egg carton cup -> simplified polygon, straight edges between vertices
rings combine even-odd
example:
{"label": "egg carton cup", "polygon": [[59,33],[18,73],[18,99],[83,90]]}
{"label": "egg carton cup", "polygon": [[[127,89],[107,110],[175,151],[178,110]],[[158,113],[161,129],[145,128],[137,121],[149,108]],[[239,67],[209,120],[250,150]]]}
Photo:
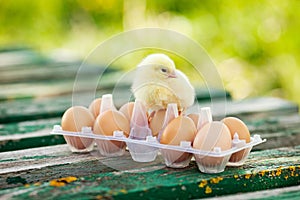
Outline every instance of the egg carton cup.
{"label": "egg carton cup", "polygon": [[78,153],[86,153],[91,152],[94,148],[94,140],[90,138],[85,138],[70,136],[64,136],[64,138],[71,152]]}
{"label": "egg carton cup", "polygon": [[[193,154],[191,153],[179,151],[166,149],[161,148],[160,151],[164,159],[165,163],[167,167],[176,168],[184,168],[188,166],[192,158]],[[191,143],[189,142],[183,142],[182,141],[181,146],[183,146],[186,144]]]}
{"label": "egg carton cup", "polygon": [[124,155],[126,146],[126,143],[124,142],[118,141],[106,140],[96,139],[95,141],[97,145],[97,148],[101,155],[109,157],[116,157]]}
{"label": "egg carton cup", "polygon": [[[241,150],[236,152],[231,155],[229,160],[227,164],[227,166],[239,166],[243,165],[254,145],[250,145],[245,142],[245,140],[239,140],[239,137],[237,133],[235,133],[232,142],[232,146],[241,146],[246,147]],[[250,138],[250,144],[252,141],[253,143],[255,139],[258,140],[259,140],[259,138],[255,138],[259,136],[257,135],[253,135],[255,136]],[[264,141],[266,141],[265,139]]]}
{"label": "egg carton cup", "polygon": [[[106,146],[105,143],[111,144],[113,142],[119,142],[127,145],[128,148],[133,160],[139,162],[151,162],[155,160],[159,150],[161,152],[165,160],[166,165],[170,167],[180,168],[188,166],[192,154],[195,158],[196,162],[200,171],[206,173],[218,173],[224,171],[226,165],[231,166],[239,166],[243,164],[252,148],[252,147],[267,141],[263,139],[257,134],[252,137],[249,143],[247,143],[243,140],[239,140],[237,135],[237,133],[232,141],[232,148],[228,150],[222,151],[220,147],[216,147],[211,151],[205,151],[196,149],[192,147],[191,142],[181,141],[180,146],[161,144],[159,143],[156,137],[148,136],[143,140],[139,139],[127,138],[122,131],[114,131],[113,136],[98,135],[93,133],[91,127],[83,127],[81,132],[63,131],[60,125],[55,125],[50,134],[57,134],[67,136],[72,136],[95,139],[98,145]],[[105,156],[122,156],[125,150],[125,145],[121,147],[117,145],[116,151],[106,150],[110,148],[99,148],[101,149],[100,153]],[[237,160],[231,155],[236,155],[236,153],[244,154],[241,160]],[[231,156],[233,160],[230,160]]]}

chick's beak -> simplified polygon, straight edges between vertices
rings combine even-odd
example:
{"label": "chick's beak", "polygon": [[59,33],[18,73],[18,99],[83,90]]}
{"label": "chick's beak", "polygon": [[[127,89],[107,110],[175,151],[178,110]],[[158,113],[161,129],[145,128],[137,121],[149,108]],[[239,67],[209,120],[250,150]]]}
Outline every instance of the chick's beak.
{"label": "chick's beak", "polygon": [[176,72],[174,71],[168,74],[168,78],[177,78]]}

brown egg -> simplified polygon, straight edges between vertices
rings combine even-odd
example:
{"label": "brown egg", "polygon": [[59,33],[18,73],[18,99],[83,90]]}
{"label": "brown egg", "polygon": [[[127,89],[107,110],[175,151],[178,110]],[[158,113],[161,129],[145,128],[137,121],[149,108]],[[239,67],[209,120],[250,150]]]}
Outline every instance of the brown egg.
{"label": "brown egg", "polygon": [[239,134],[238,135],[240,140],[245,140],[247,144],[248,143],[250,142],[250,133],[247,127],[243,121],[235,117],[227,117],[222,120],[222,121],[229,129],[231,134],[232,140],[233,138],[235,133]]}
{"label": "brown egg", "polygon": [[[192,142],[195,136],[196,130],[196,128],[193,122],[190,118],[183,116],[179,116],[171,121],[166,127],[161,136],[160,143],[164,144],[173,145],[180,145],[181,140],[182,141],[188,141]],[[177,168],[182,168],[188,166],[192,156],[192,154],[178,151],[162,149],[161,152],[165,160],[166,165],[170,167]]]}
{"label": "brown egg", "polygon": [[[223,151],[231,149],[231,135],[229,130],[225,124],[221,122],[213,121],[213,122],[205,124],[198,132],[194,140],[193,145],[194,148],[205,151],[213,151],[215,147],[220,147],[222,152]],[[195,154],[194,156],[195,156],[196,161],[200,163],[201,165],[209,167],[210,166],[214,166],[221,165],[223,160],[223,157],[217,157],[207,156]]]}
{"label": "brown egg", "polygon": [[[118,111],[112,110],[108,110],[103,113],[97,117],[94,126],[93,131],[95,134],[99,134],[103,135],[112,136],[114,131],[116,130],[123,131],[127,138],[130,132],[130,125],[129,121],[125,116],[124,114]],[[119,156],[123,154],[122,148],[123,150],[125,147],[125,142],[116,141],[102,140],[97,140],[96,138],[95,142],[96,141],[98,149],[102,155],[109,156]]]}
{"label": "brown egg", "polygon": [[[63,131],[80,132],[82,128],[83,127],[93,127],[93,126],[95,119],[91,112],[86,108],[81,106],[75,106],[66,110],[62,117],[61,124]],[[83,138],[72,136],[64,136],[64,137],[68,144],[76,149],[81,150],[91,146],[93,143],[93,139],[87,138]]]}
{"label": "brown egg", "polygon": [[160,109],[162,110],[154,111],[152,112],[149,118],[149,128],[151,129],[152,133],[153,136],[157,136],[160,131],[162,128],[164,121],[166,110],[164,109]]}
{"label": "brown egg", "polygon": [[119,109],[120,113],[121,111],[130,122],[131,119],[134,106],[134,102],[130,102],[125,104]]}
{"label": "brown egg", "polygon": [[[222,122],[229,128],[231,135],[232,140],[234,138],[234,134],[237,133],[239,137],[240,140],[245,140],[247,144],[248,143],[250,142],[250,133],[247,127],[244,122],[237,118],[233,117],[227,117],[222,120]],[[233,154],[232,155],[229,161],[232,162],[237,162],[243,159],[249,153],[248,149],[243,149],[245,150],[242,150]]]}
{"label": "brown egg", "polygon": [[99,115],[101,106],[101,98],[98,98],[94,100],[93,101],[89,106],[89,109],[92,114],[93,114],[95,118]]}
{"label": "brown egg", "polygon": [[193,141],[195,136],[196,130],[196,128],[193,121],[189,118],[184,116],[179,116],[171,121],[167,126],[163,132],[161,136],[160,143],[164,144],[175,145],[180,145],[181,140],[182,141]]}
{"label": "brown egg", "polygon": [[95,134],[99,134],[103,135],[112,136],[114,131],[116,130],[123,131],[126,136],[128,136],[130,132],[130,126],[129,121],[124,115],[124,114],[118,111],[113,110],[109,110],[107,111],[106,111],[96,118],[96,119],[93,130]]}
{"label": "brown egg", "polygon": [[198,124],[198,122],[200,115],[199,114],[191,113],[192,114],[188,114],[187,116],[192,119],[194,123],[196,128],[197,128]]}

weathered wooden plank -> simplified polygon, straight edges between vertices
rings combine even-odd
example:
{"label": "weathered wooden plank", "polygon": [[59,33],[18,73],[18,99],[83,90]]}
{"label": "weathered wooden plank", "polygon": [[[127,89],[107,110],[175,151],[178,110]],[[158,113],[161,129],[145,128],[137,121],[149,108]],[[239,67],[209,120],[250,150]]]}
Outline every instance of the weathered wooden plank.
{"label": "weathered wooden plank", "polygon": [[[1,182],[6,184],[0,192],[0,195],[7,195],[2,197],[15,199],[32,198],[59,198],[66,199],[73,198],[77,199],[88,198],[112,198],[117,199],[160,198],[166,197],[184,199],[193,198],[197,198],[262,190],[297,185],[300,183],[299,175],[300,171],[300,147],[294,148],[284,148],[252,152],[249,158],[243,166],[235,168],[233,167],[227,167],[225,171],[219,174],[204,174],[199,172],[194,161],[186,169],[179,169],[161,168],[160,163],[151,166],[147,166],[133,168],[132,161],[125,156],[121,158],[110,158],[98,157],[99,161],[93,160],[89,154],[68,154],[74,157],[70,160],[66,160],[68,156],[60,151],[61,162],[65,159],[65,163],[59,163],[59,159],[53,162],[56,153],[50,154],[45,153],[46,157],[39,153],[38,149],[31,149],[33,157],[29,151],[21,153],[19,152],[4,153],[5,157],[0,164],[7,166],[1,174]],[[63,187],[50,186],[50,181],[60,177],[67,177],[74,176],[77,181],[70,183],[64,182]],[[129,169],[117,171],[109,166],[103,166],[106,160],[110,161],[106,163],[120,162],[123,167],[127,163]],[[34,163],[31,165],[22,165],[25,159],[21,155],[25,155],[34,162],[42,162],[43,166]],[[17,163],[20,162],[15,169],[8,170],[13,166],[13,162]],[[56,184],[51,185],[61,186],[59,179]],[[23,185],[25,186],[10,188],[10,186]],[[52,147],[47,147],[49,153]],[[50,173],[51,176],[46,175]]]}
{"label": "weathered wooden plank", "polygon": [[[51,118],[49,119],[44,119],[4,124],[0,125],[0,152],[36,147],[60,144],[64,144],[65,142],[61,135],[50,135],[50,132],[53,127],[53,125],[60,124],[61,118]],[[255,150],[262,149],[269,149],[279,147],[283,147],[294,146],[300,144],[300,115],[296,114],[292,115],[277,116],[266,118],[253,118],[245,121],[252,135],[257,134],[261,135],[261,137],[267,139],[267,143],[254,147]]]}
{"label": "weathered wooden plank", "polygon": [[[161,159],[157,159],[154,163],[137,163],[132,160],[128,152],[123,156],[121,160],[117,158],[109,158],[101,156],[97,151],[84,154],[79,154],[71,153],[66,144],[47,147],[29,149],[0,153],[0,188],[14,187],[26,183],[34,183],[40,181],[49,181],[54,177],[58,178],[64,176],[73,175],[75,171],[78,176],[85,176],[94,173],[99,173],[107,171],[116,171],[113,166],[118,166],[117,169],[130,169],[134,168],[142,170],[145,167],[155,166],[157,168],[163,168],[164,166]],[[46,172],[44,170],[48,171],[46,176]]]}
{"label": "weathered wooden plank", "polygon": [[[61,116],[66,109],[72,105],[72,97],[73,81],[71,81],[69,85],[65,87],[52,88],[51,84],[45,82],[45,87],[41,85],[37,86],[34,88],[26,87],[34,93],[26,92],[26,90],[20,86],[16,87],[20,90],[24,90],[25,92],[23,97],[28,97],[20,99],[1,102],[0,107],[0,123],[4,123],[35,119],[52,117]],[[118,108],[124,103],[128,101],[130,96],[129,85],[127,86],[125,85],[123,89],[118,91],[117,98],[115,98],[115,103]],[[108,84],[106,89],[102,84],[101,86],[101,90],[97,91],[96,96],[99,97],[103,94],[112,93],[113,89],[109,82],[105,82]],[[87,107],[91,101],[85,97],[87,96],[89,97],[91,93],[88,95],[84,92],[81,93],[81,98]],[[201,100],[205,99],[205,93],[199,89],[197,95]],[[41,98],[35,99],[36,95],[47,95],[48,97]],[[14,87],[12,87],[11,90],[17,93],[17,96],[24,94],[15,91]],[[50,97],[52,90],[56,94],[51,94],[56,95],[60,94],[60,96]],[[220,94],[216,90],[215,94],[217,99]],[[11,97],[4,97],[14,99],[14,95]],[[66,92],[64,88],[68,88]],[[1,91],[0,94],[1,97]]]}
{"label": "weathered wooden plank", "polygon": [[[0,107],[0,124],[6,123],[17,122],[29,120],[44,119],[46,118],[61,117],[65,111],[67,109],[72,106],[72,95],[59,95],[61,96],[54,97],[31,99],[32,98],[14,100],[1,102]],[[81,93],[81,101],[86,104],[82,106],[88,106],[91,102],[86,96],[90,96],[85,93]],[[95,93],[96,97],[101,97],[102,94],[110,93],[110,90],[102,90],[96,94]],[[118,98],[115,102],[116,106],[119,107],[121,102],[125,102],[125,99]],[[123,94],[128,93],[124,89]],[[122,92],[118,95],[122,96]]]}
{"label": "weathered wooden plank", "polygon": [[62,136],[58,135],[50,135],[50,132],[55,124],[60,124],[61,117],[56,118],[42,119],[28,121],[16,122],[9,123],[5,124],[0,124],[0,152],[16,150],[28,148],[60,144],[64,144],[65,142]]}
{"label": "weathered wooden plank", "polygon": [[[83,61],[76,59],[65,59],[62,57],[58,57],[54,58],[43,55],[32,50],[24,48],[19,48],[21,49],[16,49],[0,51],[0,83],[7,85],[10,83],[21,83],[19,82],[27,83],[36,82],[40,80],[48,80],[68,79],[72,78],[74,80],[79,69]],[[96,74],[105,70],[106,74],[117,70],[113,66],[106,69],[102,66],[94,66],[90,64],[85,64],[85,70],[80,74],[84,76],[89,76],[96,73]]]}
{"label": "weathered wooden plank", "polygon": [[251,134],[260,134],[263,138],[267,139],[267,143],[253,148],[256,149],[270,149],[278,147],[288,147],[295,146],[300,144],[300,116],[297,112],[296,114],[278,116],[278,115],[261,118],[257,118],[253,117],[252,119],[248,118],[245,121],[249,129]]}
{"label": "weathered wooden plank", "polygon": [[[31,97],[32,98],[39,98],[46,97],[57,96],[65,94],[72,94],[73,90],[74,83],[76,80],[76,71],[70,75],[67,68],[63,67],[61,71],[57,70],[52,72],[53,76],[52,74],[47,72],[43,72],[44,70],[40,73],[47,73],[47,78],[36,74],[36,77],[30,75],[32,79],[28,80],[22,80],[22,79],[17,82],[8,84],[0,84],[0,101],[10,100],[15,99],[19,99]],[[91,90],[91,86],[94,80],[96,85],[98,80],[96,75],[105,69],[98,67],[93,67],[93,69],[86,72],[80,80],[80,92],[86,92]],[[106,70],[101,79],[101,84],[97,85],[97,90],[107,90],[113,88],[118,77],[119,77],[124,73],[120,71],[112,73],[113,70]],[[131,84],[127,83],[124,83],[123,86],[129,88]],[[55,76],[56,73],[61,75]],[[32,72],[27,72],[30,74]]]}
{"label": "weathered wooden plank", "polygon": [[251,192],[239,194],[225,196],[221,196],[210,198],[205,199],[207,200],[249,200],[249,199],[253,200],[257,199],[264,200],[296,200],[300,199],[300,185],[296,186],[286,187],[285,188],[271,189],[261,191]]}
{"label": "weathered wooden plank", "polygon": [[[255,98],[250,98],[242,100],[229,100],[225,101],[205,102],[199,102],[199,106],[203,107],[208,106],[212,108],[212,112],[216,119],[225,115],[230,116],[236,116],[244,119],[245,120],[249,118],[250,120],[255,117],[256,118],[262,118],[272,116],[287,115],[297,113],[299,112],[298,106],[297,104],[283,99],[271,97],[259,97]],[[190,110],[195,110],[196,108],[194,107]]]}
{"label": "weathered wooden plank", "polygon": [[[44,129],[52,129],[54,125],[59,124],[60,124],[61,118],[62,117],[56,117],[54,118],[42,119],[32,120],[17,122],[13,122],[4,124],[0,124],[0,137],[7,136],[22,134],[30,133],[43,130]],[[1,142],[1,138],[0,140]]]}
{"label": "weathered wooden plank", "polygon": [[0,83],[3,84],[13,83],[20,82],[36,82],[40,80],[49,80],[75,78],[76,74],[81,63],[79,62],[62,63],[58,62],[46,62],[48,63],[38,64],[30,64],[18,66],[11,66],[4,68],[3,65],[0,69],[1,74],[0,77],[1,78]]}
{"label": "weathered wooden plank", "polygon": [[23,99],[12,101],[1,102],[0,107],[0,123],[5,123],[22,121],[27,120],[34,120],[44,118],[50,118],[54,117],[61,116],[66,109],[71,106],[71,101],[66,97],[62,96],[62,97],[43,99]]}
{"label": "weathered wooden plank", "polygon": [[9,70],[28,65],[37,64],[44,64],[50,61],[49,60],[49,59],[36,52],[29,48],[21,47],[13,47],[11,48],[1,48],[0,51],[0,61],[1,59],[0,66],[0,71]]}
{"label": "weathered wooden plank", "polygon": [[60,144],[64,144],[66,143],[63,137],[59,135],[51,135],[49,134],[51,130],[52,129],[45,129],[43,130],[31,133],[8,136],[0,136],[0,152],[10,151],[37,147],[55,145]]}
{"label": "weathered wooden plank", "polygon": [[[27,121],[6,123],[7,124],[0,124],[0,152],[22,149],[27,148],[61,144],[65,143],[64,139],[58,135],[49,135],[50,131],[55,124],[60,124],[61,117],[56,117],[58,118],[41,119]],[[259,134],[268,140],[268,142],[253,148],[256,149],[266,149],[280,147],[294,146],[300,144],[300,117],[297,112],[290,115],[268,116],[262,118],[258,116],[251,117],[246,117],[245,121],[250,130],[251,134]]]}
{"label": "weathered wooden plank", "polygon": [[[61,116],[66,109],[72,105],[72,97],[68,95],[62,96],[50,98],[34,99],[23,99],[12,101],[1,102],[0,107],[0,123],[4,123],[34,119],[56,117]],[[285,100],[273,98],[255,98],[244,101],[227,101],[224,105],[224,102],[216,102],[212,107],[210,103],[204,102],[198,102],[199,106],[203,107],[206,106],[210,106],[213,108],[213,113],[214,117],[218,118],[218,116],[224,116],[224,113],[220,113],[218,108],[226,106],[226,115],[243,117],[245,120],[247,116],[248,117],[264,117],[270,115],[275,115],[275,113],[282,115],[287,114],[298,112],[298,106],[295,104]],[[122,105],[120,103],[128,101],[128,99],[117,98],[115,103],[118,108]],[[128,90],[123,89],[124,97],[127,97]],[[103,90],[102,92],[97,94],[97,96],[109,92]],[[197,106],[197,105],[190,109],[191,111],[195,111],[197,108]],[[83,102],[86,94],[82,93]],[[117,96],[122,98],[122,92]],[[87,106],[90,102],[86,101]]]}

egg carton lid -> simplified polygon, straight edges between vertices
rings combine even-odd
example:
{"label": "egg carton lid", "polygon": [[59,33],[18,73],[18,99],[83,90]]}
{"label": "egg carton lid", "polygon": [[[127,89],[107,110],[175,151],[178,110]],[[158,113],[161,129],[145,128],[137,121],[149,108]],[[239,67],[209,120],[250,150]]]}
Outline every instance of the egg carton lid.
{"label": "egg carton lid", "polygon": [[81,132],[76,132],[66,131],[62,130],[61,125],[54,125],[53,130],[49,133],[53,134],[69,136],[74,136],[86,138],[90,138],[102,140],[107,140],[118,141],[135,144],[143,145],[153,147],[160,149],[172,150],[177,151],[196,154],[206,156],[219,157],[223,157],[237,152],[260,144],[267,141],[266,139],[262,139],[260,135],[256,134],[251,137],[250,143],[246,143],[245,140],[239,140],[236,133],[232,142],[232,148],[228,150],[222,151],[220,147],[214,147],[213,151],[205,151],[193,148],[190,141],[181,141],[180,146],[172,145],[162,144],[158,142],[157,138],[152,136],[147,136],[145,140],[140,140],[128,138],[124,135],[122,131],[114,131],[113,136],[98,135],[93,133],[91,127],[82,127]]}

